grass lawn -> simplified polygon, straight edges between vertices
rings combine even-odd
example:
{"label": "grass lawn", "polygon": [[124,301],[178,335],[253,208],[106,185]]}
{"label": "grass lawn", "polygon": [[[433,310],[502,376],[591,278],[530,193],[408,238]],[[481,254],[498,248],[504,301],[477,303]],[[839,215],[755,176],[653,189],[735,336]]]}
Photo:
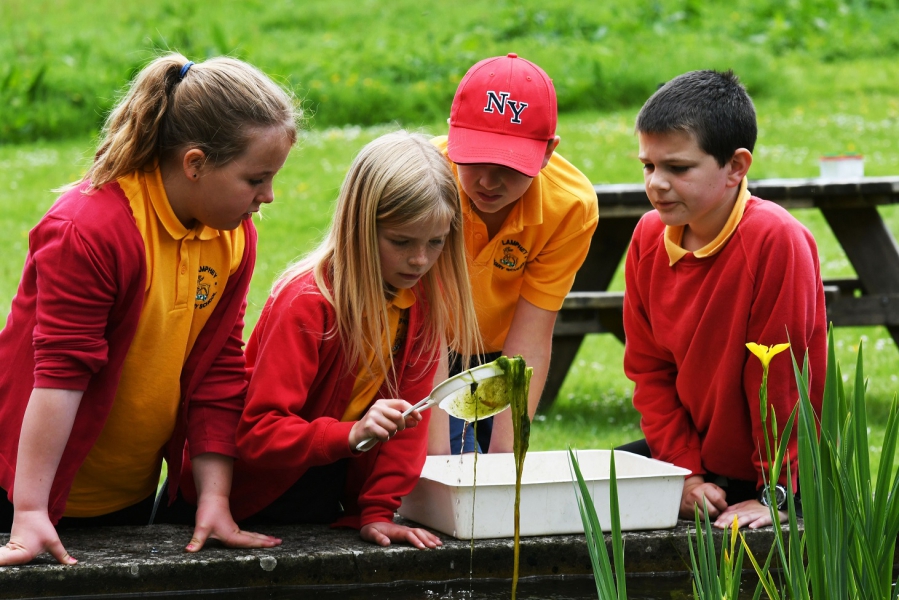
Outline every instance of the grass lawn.
{"label": "grass lawn", "polygon": [[[757,102],[760,132],[751,178],[816,176],[820,154],[855,150],[866,156],[866,175],[899,175],[899,154],[893,146],[899,138],[899,94],[875,91],[864,95],[845,94],[827,103],[813,99],[796,103],[764,99]],[[248,332],[254,325],[274,278],[288,263],[313,247],[328,227],[332,203],[350,161],[361,146],[394,126],[313,129],[305,134],[275,182],[276,202],[266,208],[264,218],[257,222],[260,233],[259,257],[248,311]],[[621,372],[623,346],[609,335],[594,335],[587,338],[552,410],[534,425],[531,449],[604,448],[641,437],[637,416],[630,403],[632,385]],[[16,288],[27,249],[27,233],[54,200],[52,189],[79,177],[91,156],[93,141],[84,137],[73,141],[0,146],[0,233],[6,260],[0,263],[0,311],[6,312]],[[562,115],[558,129],[563,141],[558,151],[574,162],[596,183],[640,182],[641,172],[632,125],[637,109],[583,113]],[[836,331],[837,353],[849,382],[853,376],[855,351],[861,339],[865,342],[866,370],[869,376],[869,421],[873,436],[872,459],[878,461],[881,428],[896,386],[899,358],[895,344],[883,328],[841,328]],[[818,241],[823,275],[828,278],[855,274],[822,218],[812,209],[793,213],[810,228]],[[893,232],[899,232],[899,214],[892,206],[881,211]],[[445,123],[421,125],[421,132],[445,134]],[[620,271],[612,288],[624,289]]]}
{"label": "grass lawn", "polygon": [[196,62],[222,53],[247,60],[296,90],[320,125],[337,126],[347,123],[378,124],[396,119],[432,123],[445,118],[455,88],[468,67],[481,58],[514,52],[539,64],[554,78],[561,112],[639,106],[659,83],[685,71],[702,68],[735,69],[756,99],[780,98],[796,105],[850,90],[894,90],[895,53],[899,47],[894,0],[840,2],[816,0],[732,0],[728,2],[703,2],[699,0],[609,0],[605,2],[520,0],[421,2],[417,0],[293,0],[226,2],[205,0],[140,3],[111,0],[3,0],[0,11],[0,143],[28,143],[39,138],[62,139],[95,131],[123,83],[155,54],[175,49]]}

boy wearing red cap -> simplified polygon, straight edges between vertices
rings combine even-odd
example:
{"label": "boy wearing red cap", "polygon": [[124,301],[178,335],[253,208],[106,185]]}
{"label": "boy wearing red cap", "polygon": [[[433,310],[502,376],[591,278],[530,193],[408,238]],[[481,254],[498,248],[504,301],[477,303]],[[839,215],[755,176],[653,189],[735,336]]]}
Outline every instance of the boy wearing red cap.
{"label": "boy wearing red cap", "polygon": [[[561,140],[556,134],[557,106],[553,82],[540,67],[514,54],[482,60],[473,66],[461,81],[452,104],[448,137],[435,138],[434,143],[450,158],[459,186],[470,280],[487,362],[501,355],[521,355],[533,369],[529,397],[529,416],[534,416],[547,375],[555,317],[572,286],[576,272],[585,259],[598,218],[597,199],[591,182],[577,169],[554,151]],[[463,423],[438,410],[432,417],[429,436],[429,454],[470,452],[475,450],[474,436],[467,432],[463,444]],[[489,421],[478,422],[478,444],[483,452],[512,452],[512,424],[508,410]],[[449,373],[459,372],[459,360],[454,360]],[[443,365],[437,379],[447,371]]]}
{"label": "boy wearing red cap", "polygon": [[[826,313],[816,245],[809,231],[782,207],[750,195],[746,180],[757,135],[756,113],[749,95],[732,72],[696,71],[678,76],[659,89],[643,106],[635,122],[647,195],[654,209],[642,217],[634,232],[626,259],[624,313],[626,375],[635,382],[633,404],[640,413],[644,439],[619,448],[650,456],[690,470],[682,491],[680,517],[692,519],[696,505],[721,528],[730,527],[736,517],[740,526],[759,527],[772,523],[765,483],[764,432],[758,398],[763,366],[746,348],[748,342],[770,345],[787,342],[799,360],[808,352],[810,397],[820,414],[826,359]],[[774,413],[781,432],[799,397],[790,358],[775,357],[767,379],[769,427]],[[795,491],[799,466],[795,427],[787,447]],[[786,509],[786,467],[774,491],[778,508]]]}

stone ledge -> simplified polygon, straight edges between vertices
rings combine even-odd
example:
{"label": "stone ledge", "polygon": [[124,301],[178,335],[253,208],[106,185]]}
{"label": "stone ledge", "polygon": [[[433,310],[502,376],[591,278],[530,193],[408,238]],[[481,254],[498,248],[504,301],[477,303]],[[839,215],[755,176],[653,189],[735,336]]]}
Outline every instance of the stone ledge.
{"label": "stone ledge", "polygon": [[[0,567],[0,598],[25,598],[262,587],[381,584],[402,581],[450,581],[469,577],[470,564],[473,578],[512,578],[513,544],[511,539],[475,540],[473,558],[470,542],[443,536],[443,548],[423,552],[405,544],[382,548],[362,541],[355,530],[331,529],[325,526],[290,526],[266,528],[264,532],[284,539],[283,545],[274,549],[244,550],[226,549],[212,542],[198,554],[187,554],[183,550],[193,531],[188,527],[159,525],[150,527],[110,528],[64,532],[63,539],[68,551],[80,561],[73,567],[57,565],[47,553],[24,567]],[[629,576],[685,573],[689,568],[688,534],[694,530],[691,522],[680,521],[674,529],[624,533],[626,570]],[[520,576],[587,575],[593,573],[583,535],[562,535],[522,538],[520,554]],[[774,537],[772,527],[743,533],[756,556],[765,557]],[[8,541],[8,536],[0,536],[0,545]]]}

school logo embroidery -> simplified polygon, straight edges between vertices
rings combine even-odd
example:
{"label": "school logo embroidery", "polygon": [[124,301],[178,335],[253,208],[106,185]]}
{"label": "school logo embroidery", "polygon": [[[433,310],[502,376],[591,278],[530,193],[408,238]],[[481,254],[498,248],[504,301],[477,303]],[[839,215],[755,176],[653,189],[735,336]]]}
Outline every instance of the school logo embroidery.
{"label": "school logo embroidery", "polygon": [[506,246],[503,250],[504,253],[503,258],[501,258],[499,262],[503,265],[508,268],[514,268],[518,261],[514,254],[514,248]]}
{"label": "school logo embroidery", "polygon": [[517,101],[509,98],[509,92],[502,92],[486,91],[487,103],[484,109],[484,113],[494,113],[495,111],[504,116],[507,105],[512,112],[510,122],[514,124],[522,124],[521,115],[525,108],[527,108],[528,103]]}
{"label": "school logo embroidery", "polygon": [[208,266],[201,266],[199,272],[195,302],[195,309],[203,309],[213,301],[217,294],[216,288],[218,284],[216,271],[212,268]]}
{"label": "school logo embroidery", "polygon": [[494,260],[494,267],[507,271],[516,271],[521,269],[525,266],[528,250],[521,245],[516,239],[502,240],[502,256]]}

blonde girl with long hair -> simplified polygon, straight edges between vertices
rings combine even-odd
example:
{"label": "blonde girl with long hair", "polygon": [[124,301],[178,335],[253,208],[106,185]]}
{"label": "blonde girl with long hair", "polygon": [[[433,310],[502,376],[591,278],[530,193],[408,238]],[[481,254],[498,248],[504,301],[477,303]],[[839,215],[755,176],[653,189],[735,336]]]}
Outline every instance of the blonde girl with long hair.
{"label": "blonde girl with long hair", "polygon": [[63,565],[77,562],[65,549],[57,532],[70,527],[147,524],[151,520],[163,458],[168,465],[170,499],[177,497],[179,476],[193,462],[193,486],[198,492],[194,532],[187,551],[198,551],[210,537],[238,547],[274,546],[280,540],[239,530],[232,517],[228,498],[236,449],[234,435],[246,391],[242,336],[246,296],[256,257],[256,233],[250,217],[273,199],[272,181],[296,140],[299,114],[292,96],[255,67],[224,56],[196,64],[174,52],[151,61],[136,77],[107,119],[93,163],[81,181],[69,187],[30,233],[28,257],[6,326],[0,334],[0,424],[0,532],[11,532],[9,543],[0,549],[0,565],[25,563],[46,550]]}
{"label": "blonde girl with long hair", "polygon": [[[233,499],[236,514],[256,515],[249,522],[321,522],[358,528],[363,539],[384,546],[403,540],[420,548],[434,548],[442,542],[430,532],[393,523],[400,499],[414,488],[426,457],[429,412],[414,412],[404,419],[402,413],[431,390],[443,337],[464,356],[478,353],[479,339],[467,276],[457,188],[447,161],[425,136],[400,131],[382,136],[365,146],[355,159],[343,183],[329,233],[318,249],[285,271],[276,283],[246,348],[250,386],[236,441],[249,472],[236,478]],[[370,437],[382,442],[366,453],[356,451],[356,445]]]}

